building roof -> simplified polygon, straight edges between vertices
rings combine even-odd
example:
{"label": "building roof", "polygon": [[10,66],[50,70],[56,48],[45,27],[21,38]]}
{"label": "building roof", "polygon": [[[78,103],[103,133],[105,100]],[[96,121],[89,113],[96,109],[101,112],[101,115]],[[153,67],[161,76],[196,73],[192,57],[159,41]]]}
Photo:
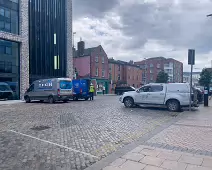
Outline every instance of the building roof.
{"label": "building roof", "polygon": [[120,60],[116,60],[112,58],[110,60],[109,58],[109,63],[117,64],[122,65],[126,65],[134,67],[140,68],[138,65],[134,64],[124,61]]}

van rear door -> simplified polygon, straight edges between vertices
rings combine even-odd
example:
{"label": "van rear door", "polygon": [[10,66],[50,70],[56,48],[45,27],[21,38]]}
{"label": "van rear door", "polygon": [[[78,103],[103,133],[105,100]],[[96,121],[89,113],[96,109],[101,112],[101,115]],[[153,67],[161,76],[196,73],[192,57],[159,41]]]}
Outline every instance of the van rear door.
{"label": "van rear door", "polygon": [[63,95],[65,96],[66,95],[70,96],[68,95],[72,95],[72,89],[73,85],[72,87],[72,81],[66,80],[60,80],[59,82],[59,86],[60,88],[58,90],[58,95],[64,96]]}

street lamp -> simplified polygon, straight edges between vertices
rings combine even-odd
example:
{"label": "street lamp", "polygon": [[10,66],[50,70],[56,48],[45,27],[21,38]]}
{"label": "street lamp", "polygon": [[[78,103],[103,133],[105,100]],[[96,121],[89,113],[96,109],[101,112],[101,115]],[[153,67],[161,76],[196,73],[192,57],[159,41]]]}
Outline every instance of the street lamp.
{"label": "street lamp", "polygon": [[74,37],[76,33],[77,32],[73,32],[73,49],[74,47]]}

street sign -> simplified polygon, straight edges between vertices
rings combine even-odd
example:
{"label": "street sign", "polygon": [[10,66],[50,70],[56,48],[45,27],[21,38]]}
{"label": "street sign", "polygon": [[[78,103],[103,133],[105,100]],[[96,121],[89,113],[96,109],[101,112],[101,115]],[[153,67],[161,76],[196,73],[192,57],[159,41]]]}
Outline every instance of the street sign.
{"label": "street sign", "polygon": [[195,50],[193,49],[189,49],[188,52],[188,64],[191,65],[195,65]]}

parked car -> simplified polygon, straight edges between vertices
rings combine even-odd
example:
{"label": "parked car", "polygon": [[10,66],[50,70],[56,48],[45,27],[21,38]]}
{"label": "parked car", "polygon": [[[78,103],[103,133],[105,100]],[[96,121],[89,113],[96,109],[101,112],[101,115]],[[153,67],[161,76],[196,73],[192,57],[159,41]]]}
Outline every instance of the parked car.
{"label": "parked car", "polygon": [[73,85],[73,100],[83,99],[88,100],[90,96],[89,95],[90,82],[92,82],[88,79],[76,79],[78,80],[74,80],[72,81]]}
{"label": "parked car", "polygon": [[56,78],[52,79],[46,79],[38,80],[32,83],[32,85],[27,90],[24,95],[24,100],[25,98],[26,103],[30,103],[33,100],[39,100],[42,102],[46,100],[50,103],[53,103],[57,101],[61,101],[66,102],[71,98],[72,98],[72,80],[68,78]]}
{"label": "parked car", "polygon": [[118,86],[120,87],[115,87],[115,94],[117,95],[121,95],[125,92],[131,91],[135,91],[136,89],[134,87],[130,86]]}
{"label": "parked car", "polygon": [[7,83],[1,82],[0,83],[0,99],[4,99],[5,100],[9,99],[13,99],[13,92],[9,85]]}
{"label": "parked car", "polygon": [[173,112],[179,111],[183,107],[189,106],[190,100],[190,89],[189,84],[185,83],[177,83],[163,84],[154,83],[143,86],[139,89],[135,91],[129,92],[125,92],[120,98],[120,102],[124,103],[125,107],[130,108],[137,104],[148,105],[165,106],[167,107],[169,111],[175,111]]}

